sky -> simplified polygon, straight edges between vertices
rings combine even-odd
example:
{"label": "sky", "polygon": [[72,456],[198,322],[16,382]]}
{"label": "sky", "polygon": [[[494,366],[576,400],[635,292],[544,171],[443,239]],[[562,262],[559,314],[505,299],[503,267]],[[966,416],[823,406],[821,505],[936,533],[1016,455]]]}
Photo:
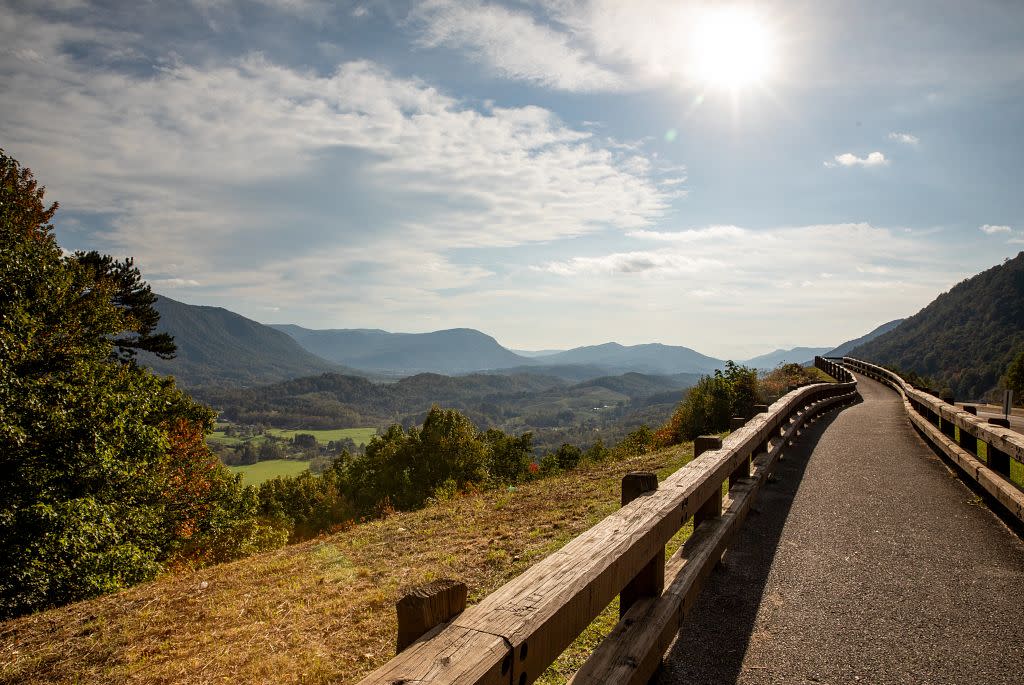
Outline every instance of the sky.
{"label": "sky", "polygon": [[54,225],[61,246],[133,257],[156,292],[189,303],[222,306],[259,321],[322,328],[376,328],[407,333],[470,326],[515,349],[560,349],[609,341],[685,345],[711,356],[745,358],[780,347],[834,345],[919,310],[951,286],[1024,250],[1024,2],[990,0],[711,2],[644,0],[472,1],[184,0],[178,1],[0,0],[0,147],[34,172],[61,207]]}

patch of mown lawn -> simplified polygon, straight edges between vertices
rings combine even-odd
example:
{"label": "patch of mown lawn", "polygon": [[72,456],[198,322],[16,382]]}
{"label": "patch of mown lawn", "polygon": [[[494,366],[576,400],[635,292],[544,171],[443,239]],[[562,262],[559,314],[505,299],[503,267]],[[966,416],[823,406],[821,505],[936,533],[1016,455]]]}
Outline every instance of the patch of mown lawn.
{"label": "patch of mown lawn", "polygon": [[367,444],[376,433],[376,428],[368,427],[366,428],[350,428],[319,430],[296,429],[290,430],[272,428],[266,430],[267,435],[291,440],[297,434],[312,434],[318,442],[325,445],[332,441],[338,441],[350,437],[356,445]]}
{"label": "patch of mown lawn", "polygon": [[227,467],[231,472],[242,474],[244,485],[258,485],[263,482],[279,476],[295,476],[308,470],[310,462],[304,461],[281,459],[274,459],[259,462],[249,465],[231,466]]}

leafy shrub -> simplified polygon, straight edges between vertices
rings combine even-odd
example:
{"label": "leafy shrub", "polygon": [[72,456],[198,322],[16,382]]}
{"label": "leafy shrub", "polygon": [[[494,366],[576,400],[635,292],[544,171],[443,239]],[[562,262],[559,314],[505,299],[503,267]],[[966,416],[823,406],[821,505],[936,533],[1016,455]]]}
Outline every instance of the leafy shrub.
{"label": "leafy shrub", "polygon": [[133,363],[135,351],[142,348],[165,358],[174,355],[173,339],[153,332],[159,318],[152,306],[155,298],[130,260],[118,261],[93,252],[64,256],[53,236],[51,220],[58,206],[44,206],[44,193],[30,172],[0,150],[0,473],[0,618],[112,591],[152,577],[168,564],[232,558],[275,542],[275,537],[256,517],[256,500],[210,453],[202,436],[212,427],[213,413],[175,388],[173,380],[157,377]]}

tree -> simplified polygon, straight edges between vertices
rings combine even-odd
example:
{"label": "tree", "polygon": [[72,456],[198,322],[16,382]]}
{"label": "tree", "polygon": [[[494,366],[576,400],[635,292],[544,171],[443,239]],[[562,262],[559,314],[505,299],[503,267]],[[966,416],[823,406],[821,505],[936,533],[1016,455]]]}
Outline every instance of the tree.
{"label": "tree", "polygon": [[559,469],[566,470],[574,468],[578,465],[582,458],[582,452],[580,448],[570,443],[564,443],[555,451],[555,456]]}
{"label": "tree", "polygon": [[[152,577],[167,565],[196,554],[197,547],[217,548],[216,559],[226,558],[272,542],[256,518],[255,499],[211,457],[202,435],[212,427],[213,414],[177,389],[172,379],[158,377],[130,362],[117,346],[144,339],[152,322],[145,313],[147,286],[112,261],[65,257],[55,241],[51,221],[58,205],[45,206],[44,193],[29,170],[0,150],[0,473],[0,618],[115,590]],[[110,264],[115,277],[96,265]],[[138,297],[125,297],[126,287]]]}
{"label": "tree", "polygon": [[73,259],[87,272],[89,280],[104,284],[104,290],[110,293],[111,302],[122,311],[126,328],[112,341],[118,357],[123,361],[130,361],[135,358],[137,350],[144,350],[155,354],[162,359],[170,359],[175,356],[176,348],[173,337],[167,333],[155,333],[160,315],[153,306],[156,298],[148,284],[143,281],[140,271],[135,267],[132,258],[120,261],[94,251],[86,252],[75,252]]}
{"label": "tree", "polygon": [[532,445],[533,433],[527,432],[518,437],[508,434],[501,430],[492,428],[486,431],[483,438],[488,447],[487,470],[492,480],[499,482],[514,483],[524,478],[532,461],[533,449]]}
{"label": "tree", "polygon": [[1010,364],[1003,379],[1004,384],[1006,388],[1012,390],[1015,398],[1018,403],[1024,403],[1024,348],[1016,356]]}

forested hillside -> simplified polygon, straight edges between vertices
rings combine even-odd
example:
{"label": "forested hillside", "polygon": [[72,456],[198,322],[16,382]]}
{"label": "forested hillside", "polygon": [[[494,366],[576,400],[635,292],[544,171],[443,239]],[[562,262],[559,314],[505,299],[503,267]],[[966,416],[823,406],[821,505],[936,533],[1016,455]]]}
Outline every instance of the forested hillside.
{"label": "forested hillside", "polygon": [[960,283],[888,333],[851,351],[852,356],[930,377],[939,384],[950,388],[958,399],[981,399],[996,386],[1015,354],[1024,344],[1024,251],[1015,257]]}
{"label": "forested hillside", "polygon": [[321,358],[307,351],[288,336],[281,332],[223,308],[185,304],[160,295],[154,305],[160,316],[157,330],[174,335],[177,352],[175,358],[166,360],[150,354],[139,355],[140,362],[159,374],[172,375],[184,386],[190,388],[201,384],[224,383],[247,385],[267,383],[319,373],[345,371],[344,367]]}
{"label": "forested hillside", "polygon": [[220,411],[223,419],[242,424],[259,424],[281,428],[385,427],[395,422],[407,426],[421,422],[432,404],[458,409],[482,428],[494,427],[517,432],[534,431],[538,447],[543,448],[569,442],[588,444],[596,439],[616,440],[642,423],[659,424],[667,418],[687,387],[693,386],[697,378],[654,376],[635,373],[594,379],[577,384],[535,373],[507,375],[475,374],[463,376],[420,374],[392,383],[377,383],[358,377],[331,373],[252,388],[212,387],[200,389],[198,396]]}
{"label": "forested hillside", "polygon": [[905,319],[897,319],[883,324],[865,335],[855,339],[847,341],[835,348],[827,352],[824,356],[831,357],[838,357],[845,356],[858,347],[867,343],[894,329],[902,323]]}
{"label": "forested hillside", "polygon": [[709,373],[723,366],[724,361],[707,356],[687,347],[666,345],[657,343],[626,346],[613,342],[581,347],[536,359],[538,363],[545,365],[592,365],[602,367],[616,373],[628,371],[666,375],[681,373],[691,373],[698,374]]}

